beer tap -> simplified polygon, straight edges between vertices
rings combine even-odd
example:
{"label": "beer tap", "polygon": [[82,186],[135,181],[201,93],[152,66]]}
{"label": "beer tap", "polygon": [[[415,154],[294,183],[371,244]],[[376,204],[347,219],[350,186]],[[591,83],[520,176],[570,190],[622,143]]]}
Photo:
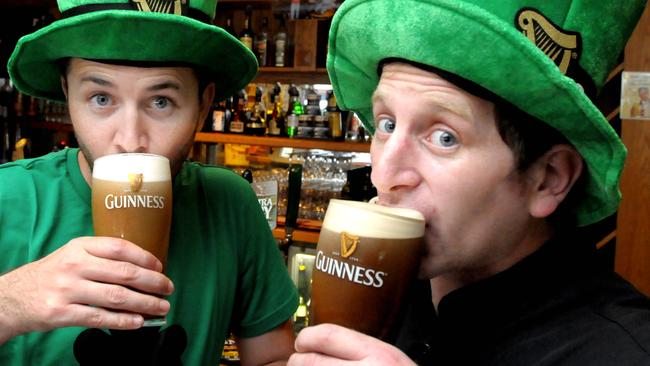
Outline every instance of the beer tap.
{"label": "beer tap", "polygon": [[300,199],[302,171],[302,164],[298,162],[291,162],[289,168],[289,174],[287,192],[287,207],[285,221],[285,237],[280,246],[280,248],[286,260],[288,256],[288,250],[293,241],[293,231],[297,224]]}

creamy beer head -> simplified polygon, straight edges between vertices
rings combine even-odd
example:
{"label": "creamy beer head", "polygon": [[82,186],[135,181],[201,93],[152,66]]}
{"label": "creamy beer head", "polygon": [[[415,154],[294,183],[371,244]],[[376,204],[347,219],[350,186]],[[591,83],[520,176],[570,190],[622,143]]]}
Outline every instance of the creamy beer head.
{"label": "creamy beer head", "polygon": [[329,204],[323,226],[335,232],[346,232],[351,234],[365,237],[391,239],[405,239],[422,237],[424,232],[424,216],[418,211],[405,208],[392,208],[370,203],[332,199]]}
{"label": "creamy beer head", "polygon": [[425,225],[423,215],[415,210],[385,207],[375,204],[334,199],[330,201],[319,238],[312,276],[312,323],[334,323],[354,329],[379,338],[386,338],[399,311],[401,301],[419,266]]}
{"label": "creamy beer head", "polygon": [[168,181],[171,179],[170,172],[170,164],[167,158],[159,155],[142,153],[124,153],[104,156],[95,160],[93,170],[93,178],[107,181],[122,182],[134,182],[136,185],[138,180],[137,175],[141,177],[141,182],[153,182]]}

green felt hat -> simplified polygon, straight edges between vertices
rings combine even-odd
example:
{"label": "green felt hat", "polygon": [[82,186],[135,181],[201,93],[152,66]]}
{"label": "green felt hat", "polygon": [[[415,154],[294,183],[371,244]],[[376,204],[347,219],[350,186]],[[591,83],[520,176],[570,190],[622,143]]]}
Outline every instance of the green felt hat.
{"label": "green felt hat", "polygon": [[8,62],[9,75],[17,88],[26,94],[54,100],[65,100],[60,85],[60,73],[57,60],[69,57],[122,62],[126,61],[172,63],[195,66],[207,71],[216,84],[216,96],[221,99],[244,87],[257,73],[257,62],[253,53],[226,31],[212,24],[215,14],[217,0],[58,0],[58,6],[63,18],[35,32],[22,37],[18,42]]}
{"label": "green felt hat", "polygon": [[589,98],[598,93],[622,51],[644,8],[645,0],[573,0],[559,1],[537,0],[346,0],[335,15],[330,31],[327,67],[339,105],[344,109],[355,111],[369,130],[374,133],[371,97],[379,81],[378,66],[383,59],[400,58],[440,69],[476,83],[561,132],[578,150],[586,162],[588,174],[584,196],[580,198],[575,214],[579,225],[588,225],[616,212],[620,197],[618,185],[626,153],[624,146],[606,119]]}

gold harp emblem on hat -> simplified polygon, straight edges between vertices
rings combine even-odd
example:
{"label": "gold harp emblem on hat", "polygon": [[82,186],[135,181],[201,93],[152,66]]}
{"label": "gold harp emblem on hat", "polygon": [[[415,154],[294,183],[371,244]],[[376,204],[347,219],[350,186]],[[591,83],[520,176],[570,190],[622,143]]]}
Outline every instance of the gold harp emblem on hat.
{"label": "gold harp emblem on hat", "polygon": [[577,60],[579,57],[580,37],[579,33],[566,31],[556,26],[543,15],[532,9],[523,9],[518,14],[516,20],[516,25],[528,39],[529,39],[551,59],[559,68],[563,74],[566,74],[572,60]]}
{"label": "gold harp emblem on hat", "polygon": [[182,10],[181,3],[184,3],[188,0],[132,0],[132,2],[136,4],[139,11],[148,12],[154,12],[172,14],[178,15],[182,15]]}
{"label": "gold harp emblem on hat", "polygon": [[341,255],[343,258],[347,258],[353,254],[356,250],[360,240],[359,236],[352,235],[346,232],[341,232]]}

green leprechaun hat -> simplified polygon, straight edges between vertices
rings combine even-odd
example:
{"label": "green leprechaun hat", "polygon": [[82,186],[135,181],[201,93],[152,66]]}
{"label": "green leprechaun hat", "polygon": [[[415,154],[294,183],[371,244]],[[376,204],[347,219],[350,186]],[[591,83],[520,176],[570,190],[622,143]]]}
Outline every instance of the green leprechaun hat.
{"label": "green leprechaun hat", "polygon": [[64,100],[60,82],[60,73],[57,60],[70,57],[76,57],[94,60],[174,63],[200,67],[216,82],[216,97],[222,99],[242,88],[257,74],[257,61],[252,52],[226,31],[212,24],[215,15],[217,0],[58,0],[58,6],[63,18],[35,32],[22,37],[18,42],[8,62],[9,75],[17,88],[28,95],[55,100]]}
{"label": "green leprechaun hat", "polygon": [[593,223],[615,212],[620,200],[619,181],[624,162],[626,151],[617,135],[590,99],[597,94],[620,55],[644,8],[644,0],[576,0],[558,1],[536,0],[346,0],[335,15],[330,31],[327,67],[339,105],[345,109],[355,111],[369,130],[374,133],[371,97],[379,81],[378,68],[382,60],[397,58],[431,66],[474,82],[559,131],[575,146],[585,160],[588,173],[584,195],[575,210],[578,226]]}

